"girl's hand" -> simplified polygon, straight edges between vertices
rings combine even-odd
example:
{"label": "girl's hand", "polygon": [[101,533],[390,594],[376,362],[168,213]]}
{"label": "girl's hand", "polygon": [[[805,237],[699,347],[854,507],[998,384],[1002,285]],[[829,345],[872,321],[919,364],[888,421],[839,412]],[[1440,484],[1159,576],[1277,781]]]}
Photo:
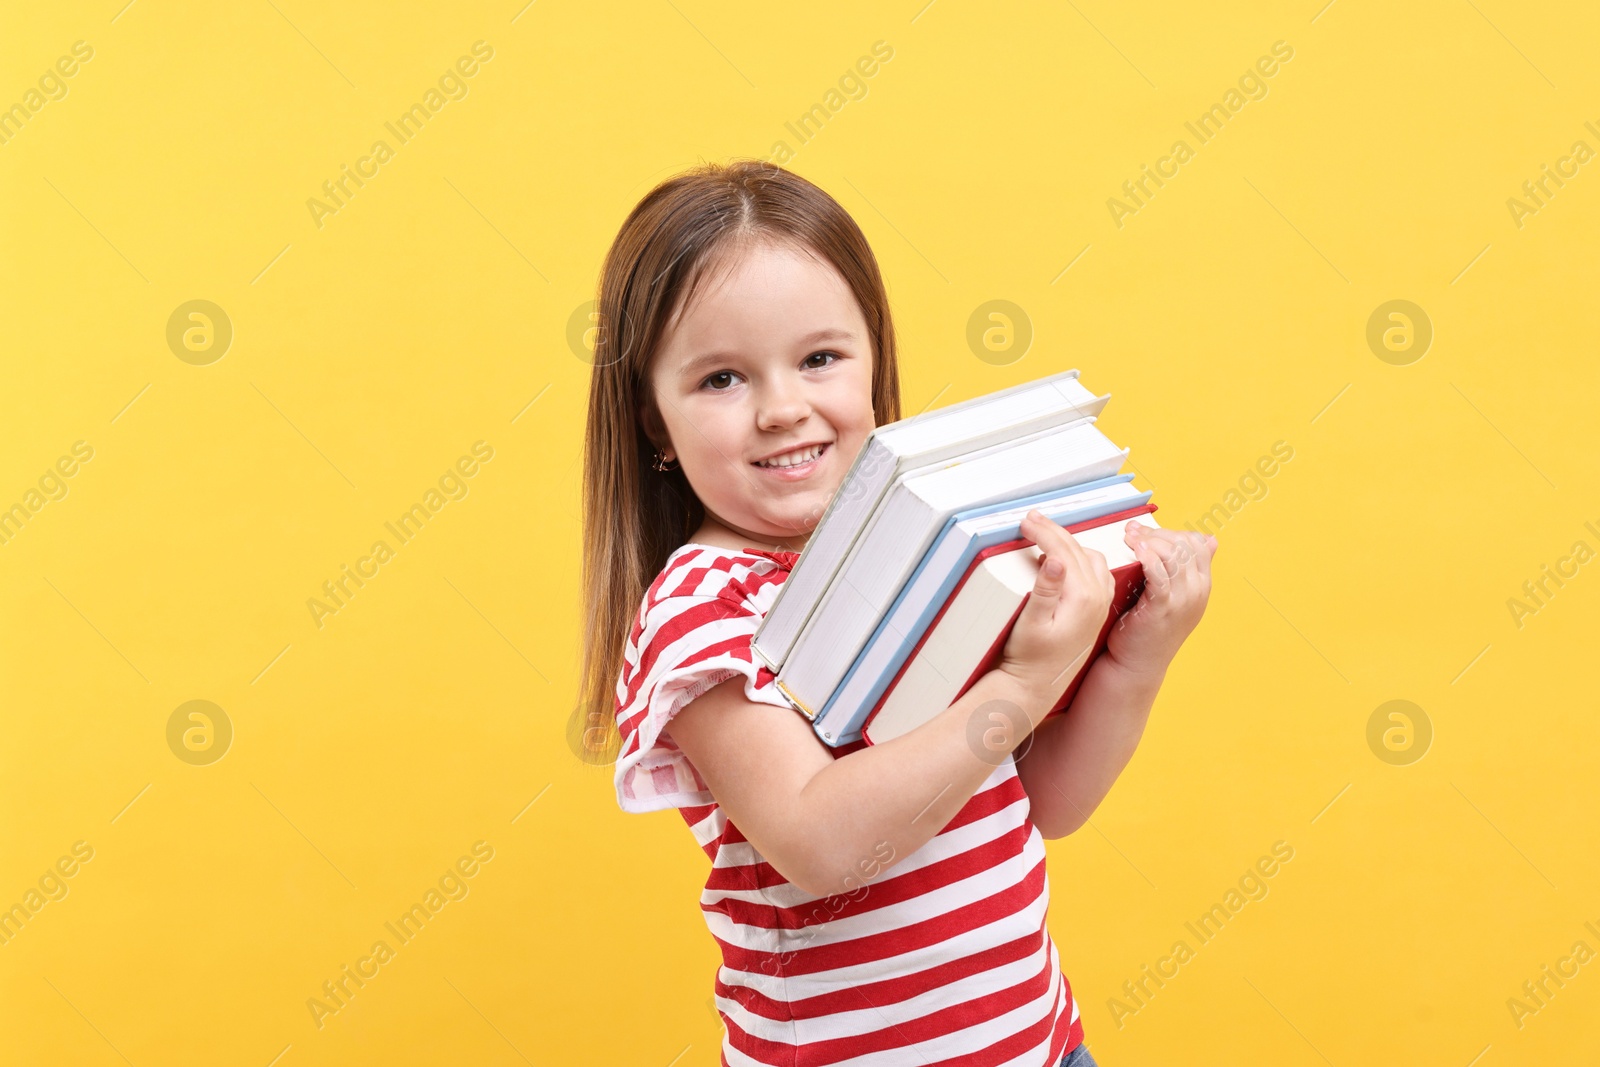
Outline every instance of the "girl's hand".
{"label": "girl's hand", "polygon": [[1036,583],[1005,644],[999,669],[1012,677],[1035,701],[1029,713],[1041,716],[1054,704],[1091,651],[1108,614],[1116,586],[1103,554],[1083,547],[1063,528],[1036,509],[1029,512],[1021,524],[1021,533],[1043,551]]}
{"label": "girl's hand", "polygon": [[1143,566],[1145,587],[1138,603],[1121,617],[1108,636],[1106,654],[1121,666],[1136,673],[1163,673],[1186,638],[1197,625],[1205,609],[1211,586],[1210,562],[1219,544],[1214,536],[1191,532],[1156,529],[1130,520],[1124,537]]}

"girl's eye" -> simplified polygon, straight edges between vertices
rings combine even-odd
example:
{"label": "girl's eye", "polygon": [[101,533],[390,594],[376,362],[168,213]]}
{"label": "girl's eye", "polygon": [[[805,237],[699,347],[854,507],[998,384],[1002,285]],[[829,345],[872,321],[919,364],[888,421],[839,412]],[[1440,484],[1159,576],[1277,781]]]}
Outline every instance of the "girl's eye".
{"label": "girl's eye", "polygon": [[[732,380],[736,377],[734,373],[725,371],[716,373],[705,378],[701,383],[702,388],[709,388],[713,391],[727,391],[733,384]],[[836,353],[828,350],[820,350],[807,356],[803,362],[812,369],[822,369],[843,358]],[[810,362],[820,357],[827,357],[826,362],[816,363]],[[728,380],[725,385],[719,384],[724,379]]]}

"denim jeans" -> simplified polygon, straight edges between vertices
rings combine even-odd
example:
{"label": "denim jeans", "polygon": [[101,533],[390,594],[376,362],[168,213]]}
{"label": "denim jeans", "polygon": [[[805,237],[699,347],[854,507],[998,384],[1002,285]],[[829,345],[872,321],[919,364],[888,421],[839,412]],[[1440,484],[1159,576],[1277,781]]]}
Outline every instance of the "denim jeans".
{"label": "denim jeans", "polygon": [[1086,1044],[1081,1043],[1078,1047],[1064,1055],[1058,1067],[1097,1067],[1096,1061],[1092,1057]]}

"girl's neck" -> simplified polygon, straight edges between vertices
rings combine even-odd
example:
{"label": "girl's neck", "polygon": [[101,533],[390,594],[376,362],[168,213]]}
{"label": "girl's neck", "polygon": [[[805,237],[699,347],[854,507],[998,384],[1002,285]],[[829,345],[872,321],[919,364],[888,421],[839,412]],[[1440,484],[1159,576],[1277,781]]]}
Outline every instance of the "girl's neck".
{"label": "girl's neck", "polygon": [[744,534],[708,517],[689,538],[689,542],[740,551],[752,548],[768,551],[801,551],[810,533],[770,544],[767,538]]}

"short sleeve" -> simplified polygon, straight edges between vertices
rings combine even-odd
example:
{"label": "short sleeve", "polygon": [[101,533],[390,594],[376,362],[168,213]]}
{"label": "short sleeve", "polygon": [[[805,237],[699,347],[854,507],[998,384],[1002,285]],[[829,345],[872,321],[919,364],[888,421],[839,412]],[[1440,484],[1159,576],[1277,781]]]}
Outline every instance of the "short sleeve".
{"label": "short sleeve", "polygon": [[773,671],[758,662],[750,645],[763,616],[730,599],[711,595],[670,595],[644,607],[630,637],[617,690],[616,718],[621,738],[620,754],[614,769],[619,807],[628,812],[645,812],[715,803],[705,783],[681,750],[662,732],[681,707],[720,683],[742,676],[747,699],[794,711],[794,707],[776,687]]}

